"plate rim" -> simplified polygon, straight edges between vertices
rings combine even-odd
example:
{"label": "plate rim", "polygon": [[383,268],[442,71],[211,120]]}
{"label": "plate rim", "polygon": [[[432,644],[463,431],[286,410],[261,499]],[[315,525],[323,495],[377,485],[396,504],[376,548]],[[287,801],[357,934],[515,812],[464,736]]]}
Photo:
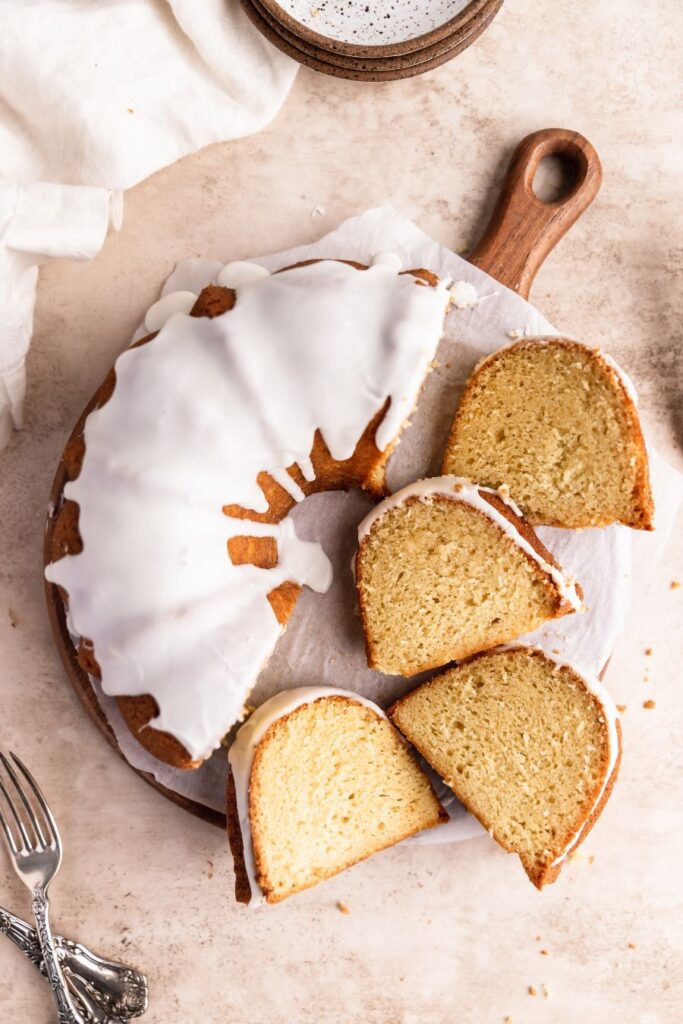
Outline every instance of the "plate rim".
{"label": "plate rim", "polygon": [[264,16],[251,0],[241,0],[243,8],[255,27],[274,45],[288,56],[309,69],[329,76],[359,82],[383,82],[403,80],[434,70],[457,56],[477,40],[493,21],[503,4],[504,0],[485,0],[491,9],[483,20],[480,20],[475,29],[452,47],[429,59],[415,64],[404,64],[401,68],[382,70],[366,70],[349,66],[341,66],[324,59],[326,55],[314,56],[288,41],[279,31],[266,21]]}
{"label": "plate rim", "polygon": [[489,5],[492,0],[470,0],[462,10],[447,21],[428,32],[403,41],[381,45],[367,45],[342,41],[315,31],[298,21],[275,0],[262,0],[263,5],[275,19],[294,35],[323,51],[339,53],[348,56],[369,58],[396,57],[417,52],[454,34],[465,31],[471,21],[480,15]]}
{"label": "plate rim", "polygon": [[468,44],[478,38],[475,34],[484,22],[487,27],[492,19],[489,15],[493,10],[497,13],[504,0],[488,0],[488,8],[483,18],[472,25],[467,32],[454,42],[452,37],[447,37],[410,54],[399,56],[385,56],[373,58],[350,56],[333,51],[326,51],[314,46],[292,32],[272,15],[262,0],[245,0],[275,32],[295,49],[323,62],[343,69],[371,73],[377,71],[401,71],[408,67],[415,67],[450,51],[461,42]]}

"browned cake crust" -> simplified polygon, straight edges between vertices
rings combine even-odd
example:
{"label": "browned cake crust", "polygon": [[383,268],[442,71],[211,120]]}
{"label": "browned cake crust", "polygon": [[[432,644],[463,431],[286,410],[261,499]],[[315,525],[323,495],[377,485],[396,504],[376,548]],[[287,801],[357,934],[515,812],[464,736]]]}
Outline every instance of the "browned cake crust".
{"label": "browned cake crust", "polygon": [[[631,440],[637,450],[633,496],[633,519],[626,524],[634,528],[650,531],[654,530],[654,501],[651,488],[647,452],[637,409],[621,375],[605,359],[599,349],[591,348],[591,352],[610,376],[618,391]],[[457,449],[461,426],[469,412],[478,384],[478,366],[469,378],[459,402],[444,453],[442,472],[449,473],[451,453]],[[539,341],[523,340],[501,349],[485,360],[487,370],[513,349],[532,348]],[[552,343],[559,347],[570,351],[579,346],[584,350],[586,346],[568,339],[552,337]],[[547,519],[542,525],[568,527],[567,523]],[[611,525],[612,519],[589,524],[593,526]]]}
{"label": "browned cake crust", "polygon": [[[613,770],[608,779],[601,799],[582,825],[580,837],[568,854],[569,857],[580,847],[585,840],[600,816],[611,794],[618,775],[621,763],[623,745],[621,725],[617,718],[616,727],[618,742],[618,753]],[[566,858],[554,866],[549,866],[535,874],[529,874],[530,881],[540,890],[546,885],[555,882],[566,862]],[[568,843],[570,837],[566,837]]]}
{"label": "browned cake crust", "polygon": [[[541,541],[530,524],[522,517],[517,515],[513,510],[500,496],[480,490],[479,494],[494,508],[512,524],[523,539],[549,564],[560,571],[565,572],[552,554]],[[557,601],[556,617],[571,613],[572,605],[556,591]],[[578,596],[582,601],[584,595],[581,585],[576,581],[575,586]],[[555,590],[554,584],[549,581],[548,586]]]}
{"label": "browned cake crust", "polygon": [[[260,839],[260,820],[258,811],[259,797],[262,786],[260,778],[260,768],[263,752],[270,741],[286,726],[287,720],[304,709],[300,707],[284,715],[272,723],[255,750],[251,773],[249,802],[251,826],[251,837],[257,878],[267,903],[274,904],[285,898],[272,894],[264,865]],[[234,779],[230,771],[227,791],[226,814],[228,837],[234,864],[236,901],[249,904],[252,895],[244,857],[244,839],[239,820]],[[449,821],[449,815],[441,804],[429,779],[424,776],[434,799],[436,813],[433,820],[425,823],[424,828],[434,827]],[[334,873],[338,873],[351,867],[372,855],[373,850],[365,856],[346,860]],[[324,698],[328,703],[349,704],[358,703],[339,694]],[[404,741],[397,727],[393,726],[396,745],[403,747]],[[407,831],[395,843],[412,835],[413,831]],[[410,747],[408,752],[418,766],[417,757]]]}
{"label": "browned cake crust", "polygon": [[235,785],[233,775],[229,771],[227,786],[226,813],[227,830],[230,848],[233,857],[235,877],[235,898],[238,903],[248,904],[251,899],[251,889],[247,872],[244,854],[244,843],[238,814]]}
{"label": "browned cake crust", "polygon": [[[602,795],[599,801],[579,825],[578,829],[558,840],[558,847],[566,848],[577,833],[580,837],[571,848],[570,854],[576,851],[586,838],[600,816],[611,794],[620,769],[623,745],[621,725],[617,718],[616,725],[618,744],[618,751],[612,771],[607,781]],[[540,890],[545,886],[556,881],[566,861],[565,858],[556,864],[549,864],[527,872],[528,877],[535,887]],[[455,792],[457,798],[491,835],[493,835],[493,823],[475,812],[463,795]],[[458,667],[473,662],[480,658],[498,654],[504,658],[508,652],[505,648],[498,651],[485,651],[474,654],[459,661]],[[404,700],[411,696],[414,690],[395,702],[387,711],[388,717],[395,722],[395,715]],[[437,683],[443,673],[439,672],[416,689],[421,689]],[[421,748],[420,744],[412,736],[409,741],[428,761],[428,752]],[[509,853],[515,853],[515,849],[496,835],[496,842]],[[527,652],[529,657],[544,657],[541,651],[529,648]],[[573,673],[575,680],[583,682],[579,673]],[[591,694],[597,704],[598,698]]]}
{"label": "browned cake crust", "polygon": [[[339,461],[333,459],[319,431],[315,435],[311,458],[316,478],[311,483],[305,479],[296,465],[287,470],[306,495],[329,490],[346,490],[358,486],[377,498],[384,496],[384,477],[386,463],[396,443],[380,452],[374,442],[376,431],[388,408],[388,402],[368,425],[350,459]],[[194,760],[175,737],[148,726],[158,713],[158,705],[151,695],[117,698],[117,704],[127,725],[140,744],[155,757],[175,767],[188,770],[196,767],[202,762]],[[85,453],[84,428],[88,414],[106,404],[115,389],[116,377],[113,367],[81,415],[66,445],[57,473],[57,479],[73,480],[79,475]],[[227,515],[263,523],[279,523],[296,503],[289,493],[264,472],[256,477],[269,504],[267,513],[258,513],[228,504],[224,510]],[[57,561],[66,555],[79,553],[83,547],[78,524],[80,510],[76,502],[64,499],[56,512],[50,561]],[[267,568],[276,564],[277,550],[272,538],[234,537],[228,542],[228,554],[234,564],[248,563]],[[191,312],[192,316],[213,318],[232,309],[236,300],[235,290],[210,285],[201,292]],[[293,612],[301,587],[286,581],[269,593],[268,598],[280,624],[284,626]],[[84,637],[79,645],[78,662],[86,672],[99,679],[101,675],[92,643]],[[415,277],[418,285],[435,287],[439,279],[424,268],[406,272]],[[156,332],[138,341],[135,347],[150,343],[156,336]],[[361,271],[368,268],[352,261],[342,261]],[[287,270],[317,262],[310,260],[283,269]],[[64,602],[68,604],[68,596],[62,588],[57,588]]]}
{"label": "browned cake crust", "polygon": [[[529,523],[513,511],[500,496],[479,488],[478,492],[481,497],[512,524],[520,535],[544,560],[558,570],[564,571],[554,557],[542,543]],[[376,661],[373,645],[372,630],[363,587],[363,569],[358,549],[355,562],[358,602],[363,631],[368,667],[381,670]],[[572,613],[573,608],[570,602],[560,593],[551,577],[527,553],[523,552],[538,573],[543,575],[544,588],[550,600],[554,605],[550,620]],[[511,640],[507,634],[501,634],[493,638],[487,646],[488,650]],[[441,662],[426,662],[417,668],[414,674],[443,667]],[[433,494],[431,501],[457,501],[457,491],[452,494]],[[421,501],[418,496],[406,498],[405,505]],[[583,601],[583,590],[579,584],[575,583],[577,594]],[[485,514],[474,507],[473,512],[481,516]],[[506,536],[504,540],[513,545],[513,540]]]}

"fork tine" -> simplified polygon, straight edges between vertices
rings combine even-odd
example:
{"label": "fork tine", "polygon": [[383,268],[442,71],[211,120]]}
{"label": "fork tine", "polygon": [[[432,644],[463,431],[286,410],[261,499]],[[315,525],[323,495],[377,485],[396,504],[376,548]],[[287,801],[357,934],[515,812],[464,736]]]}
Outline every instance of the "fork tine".
{"label": "fork tine", "polygon": [[0,825],[4,832],[7,842],[12,854],[15,855],[19,852],[14,838],[12,834],[2,808],[0,808]]}
{"label": "fork tine", "polygon": [[[21,760],[10,750],[10,755],[15,764],[24,776],[31,788],[42,810],[50,830],[51,830],[51,840],[57,846],[61,846],[61,840],[59,831],[53,815],[38,785],[33,777]],[[49,845],[45,839],[42,839],[44,845]]]}
{"label": "fork tine", "polygon": [[[47,844],[34,809],[29,801],[13,768],[4,754],[0,751],[0,760],[5,768],[23,804],[30,823],[35,833],[38,845],[46,846]],[[15,816],[20,824],[20,828],[28,851],[36,846],[30,839],[24,826],[23,826],[15,809]],[[5,791],[6,798],[9,799]]]}
{"label": "fork tine", "polygon": [[[17,810],[16,806],[9,793],[1,777],[0,779],[0,791],[4,797],[5,801],[11,812],[24,844],[24,848],[29,851],[32,847],[32,842]],[[0,758],[4,759],[0,752]]]}

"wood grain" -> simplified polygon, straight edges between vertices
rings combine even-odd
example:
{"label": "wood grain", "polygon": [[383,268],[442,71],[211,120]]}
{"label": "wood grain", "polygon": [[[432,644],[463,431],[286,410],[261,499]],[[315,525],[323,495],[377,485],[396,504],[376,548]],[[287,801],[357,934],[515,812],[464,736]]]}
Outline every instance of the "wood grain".
{"label": "wood grain", "polygon": [[[563,129],[552,128],[539,131],[524,138],[515,151],[503,182],[500,196],[483,235],[468,257],[470,262],[527,299],[536,274],[550,252],[591,203],[599,191],[602,179],[602,169],[597,153],[588,140],[579,133]],[[570,164],[575,174],[574,185],[567,194],[552,202],[544,202],[536,196],[533,187],[534,176],[542,160],[550,156],[558,157]]]}

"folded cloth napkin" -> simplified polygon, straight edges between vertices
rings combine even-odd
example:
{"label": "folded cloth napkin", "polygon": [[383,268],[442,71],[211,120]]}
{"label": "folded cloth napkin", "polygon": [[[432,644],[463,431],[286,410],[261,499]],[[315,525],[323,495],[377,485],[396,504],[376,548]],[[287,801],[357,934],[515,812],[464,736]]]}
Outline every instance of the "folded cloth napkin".
{"label": "folded cloth napkin", "polygon": [[100,3],[66,0],[0,0],[0,306],[0,448],[6,443],[13,427],[20,427],[25,381],[24,365],[31,334],[38,265],[49,257],[91,259],[101,247],[110,224],[118,227],[121,217],[121,192],[162,167],[213,142],[239,137],[259,130],[273,118],[293,82],[298,65],[275,49],[253,28],[237,0],[106,0]]}

